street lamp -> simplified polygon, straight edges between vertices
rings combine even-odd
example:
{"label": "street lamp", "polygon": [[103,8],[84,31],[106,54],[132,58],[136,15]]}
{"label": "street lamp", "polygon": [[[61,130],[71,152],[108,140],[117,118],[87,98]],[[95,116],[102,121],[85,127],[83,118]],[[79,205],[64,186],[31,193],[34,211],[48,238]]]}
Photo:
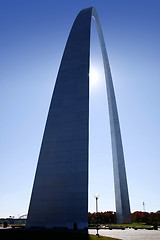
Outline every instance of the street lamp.
{"label": "street lamp", "polygon": [[94,194],[94,196],[96,200],[96,208],[97,222],[97,234],[95,235],[99,236],[98,231],[98,214],[97,216],[98,210],[98,202],[99,194],[95,193],[97,194]]}
{"label": "street lamp", "polygon": [[97,194],[94,194],[94,196],[96,200],[96,214],[98,211],[98,202],[99,194],[95,193]]}

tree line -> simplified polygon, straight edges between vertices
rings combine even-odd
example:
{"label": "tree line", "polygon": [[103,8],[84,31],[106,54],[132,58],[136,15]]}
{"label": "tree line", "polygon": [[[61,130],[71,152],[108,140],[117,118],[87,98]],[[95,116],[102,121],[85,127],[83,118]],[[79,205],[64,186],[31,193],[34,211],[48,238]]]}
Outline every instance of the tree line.
{"label": "tree line", "polygon": [[[88,223],[91,224],[98,224],[96,223],[103,224],[112,224],[116,223],[116,212],[111,211],[107,211],[107,212],[90,213],[89,211],[88,216]],[[150,224],[153,224],[155,222],[159,224],[160,224],[160,210],[156,212],[148,212],[136,211],[131,214],[132,218],[132,221],[135,222]]]}

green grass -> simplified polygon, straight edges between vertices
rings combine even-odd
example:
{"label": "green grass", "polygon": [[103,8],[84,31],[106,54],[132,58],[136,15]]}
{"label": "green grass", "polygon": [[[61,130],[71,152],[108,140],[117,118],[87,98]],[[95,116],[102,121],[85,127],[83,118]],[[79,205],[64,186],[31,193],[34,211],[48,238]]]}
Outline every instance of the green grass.
{"label": "green grass", "polygon": [[131,224],[107,224],[104,226],[117,226],[130,227],[151,227],[151,225],[148,225],[144,223],[140,223],[134,222]]}
{"label": "green grass", "polygon": [[[133,222],[132,224],[99,224],[99,226],[106,226],[111,227],[109,226],[118,227],[120,226],[125,227],[149,227],[153,226],[148,224],[142,223]],[[92,227],[96,226],[96,224],[89,224],[90,227]]]}
{"label": "green grass", "polygon": [[102,236],[98,235],[100,236],[93,235],[89,235],[89,238],[87,239],[92,240],[117,240],[117,238],[114,238]]}

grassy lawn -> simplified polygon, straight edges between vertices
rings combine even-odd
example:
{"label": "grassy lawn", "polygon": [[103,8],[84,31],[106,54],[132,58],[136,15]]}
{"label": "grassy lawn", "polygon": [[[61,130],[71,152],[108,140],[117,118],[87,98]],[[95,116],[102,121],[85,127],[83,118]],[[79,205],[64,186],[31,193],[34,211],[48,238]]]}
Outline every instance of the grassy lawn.
{"label": "grassy lawn", "polygon": [[[120,226],[125,227],[151,227],[151,225],[148,225],[144,223],[140,223],[134,222],[131,224],[99,224],[99,226],[103,226],[101,225],[105,226],[109,226],[108,227],[112,226],[116,227]],[[91,224],[88,226],[92,227],[93,226],[97,226],[95,224]]]}
{"label": "grassy lawn", "polygon": [[55,240],[117,240],[117,238],[113,238],[109,237],[99,236],[87,234],[78,233],[62,232],[57,232],[41,230],[40,231],[34,230],[35,231],[26,230],[22,230],[16,229],[18,230],[8,229],[0,230],[0,239],[6,240],[13,239],[20,240],[18,239],[25,240],[33,240],[41,238],[41,239],[50,240],[50,239]]}
{"label": "grassy lawn", "polygon": [[92,235],[87,235],[89,236],[88,239],[89,240],[117,240],[117,238],[114,238],[102,236],[98,235],[100,236]]}
{"label": "grassy lawn", "polygon": [[137,223],[135,222],[131,224],[107,224],[104,226],[118,226],[131,227],[151,227],[151,225],[148,225],[144,223]]}

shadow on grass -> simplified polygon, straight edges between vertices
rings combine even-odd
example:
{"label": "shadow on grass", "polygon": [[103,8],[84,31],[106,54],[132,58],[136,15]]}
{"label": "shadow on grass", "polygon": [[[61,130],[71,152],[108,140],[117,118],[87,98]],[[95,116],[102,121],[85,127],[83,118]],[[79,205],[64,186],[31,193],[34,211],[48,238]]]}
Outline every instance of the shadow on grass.
{"label": "shadow on grass", "polygon": [[116,238],[105,237],[103,236],[90,235],[86,233],[72,232],[58,232],[47,230],[35,230],[9,229],[1,229],[0,232],[0,239],[7,240],[12,239],[30,240],[34,240],[40,238],[46,240],[51,240],[49,239],[56,240],[111,240]]}

